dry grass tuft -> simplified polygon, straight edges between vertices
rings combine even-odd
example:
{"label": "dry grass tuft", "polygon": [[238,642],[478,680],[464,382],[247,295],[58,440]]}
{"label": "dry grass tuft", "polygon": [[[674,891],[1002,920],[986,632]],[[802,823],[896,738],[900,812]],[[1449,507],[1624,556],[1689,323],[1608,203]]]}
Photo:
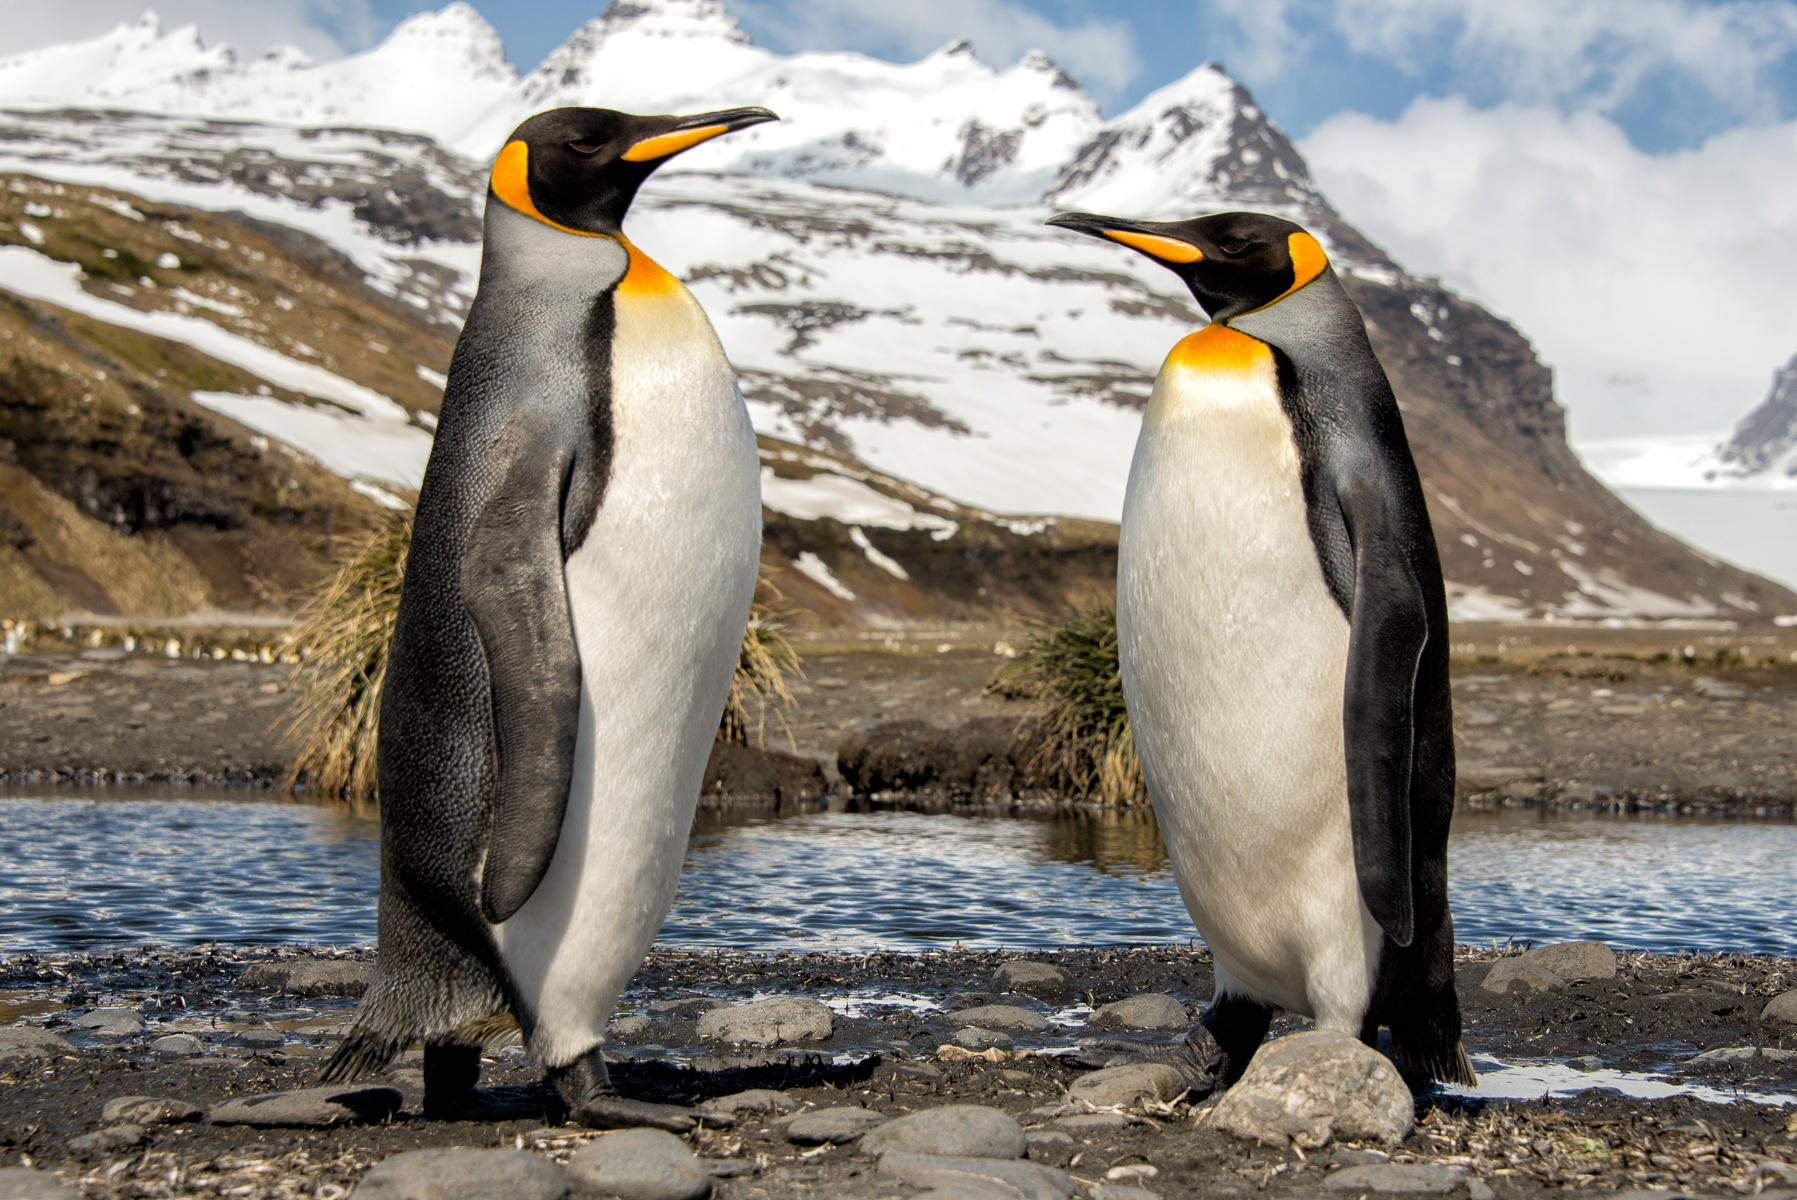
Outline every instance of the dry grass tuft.
{"label": "dry grass tuft", "polygon": [[1115,609],[1102,606],[1075,611],[1060,623],[1041,627],[1013,660],[1000,670],[988,689],[1006,695],[1043,701],[1046,710],[1030,740],[1029,769],[1044,785],[1080,798],[1094,797],[1106,805],[1133,807],[1148,805],[1149,799],[1133,742],[1121,684]]}
{"label": "dry grass tuft", "polygon": [[[293,674],[297,694],[286,718],[287,732],[302,743],[286,775],[289,788],[305,784],[315,797],[360,808],[376,801],[375,754],[381,689],[411,531],[410,513],[395,513],[381,528],[362,540],[350,542],[336,574],[322,592],[305,607],[293,643],[303,659]],[[789,714],[795,702],[788,678],[802,674],[798,653],[784,635],[775,590],[764,584],[776,599],[763,602],[759,594],[747,627],[719,735],[738,744],[748,745],[751,699],[755,701],[755,734],[759,741],[770,710],[791,738]]]}

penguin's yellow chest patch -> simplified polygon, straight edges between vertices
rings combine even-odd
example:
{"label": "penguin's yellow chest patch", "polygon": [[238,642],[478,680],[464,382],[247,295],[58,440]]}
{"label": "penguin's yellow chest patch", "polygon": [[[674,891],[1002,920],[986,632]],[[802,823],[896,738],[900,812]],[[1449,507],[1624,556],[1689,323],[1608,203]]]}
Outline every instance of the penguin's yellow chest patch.
{"label": "penguin's yellow chest patch", "polygon": [[1220,324],[1212,324],[1189,335],[1176,344],[1168,355],[1164,368],[1194,369],[1220,372],[1251,371],[1271,363],[1271,349],[1266,343]]}
{"label": "penguin's yellow chest patch", "polygon": [[1221,324],[1212,324],[1183,338],[1170,351],[1157,378],[1145,418],[1150,425],[1206,411],[1232,408],[1270,397],[1274,413],[1278,411],[1276,373],[1271,349],[1266,343]]}
{"label": "penguin's yellow chest patch", "polygon": [[683,292],[685,288],[673,275],[626,239],[620,238],[629,256],[629,267],[617,286],[618,292],[624,296],[635,297],[661,296]]}

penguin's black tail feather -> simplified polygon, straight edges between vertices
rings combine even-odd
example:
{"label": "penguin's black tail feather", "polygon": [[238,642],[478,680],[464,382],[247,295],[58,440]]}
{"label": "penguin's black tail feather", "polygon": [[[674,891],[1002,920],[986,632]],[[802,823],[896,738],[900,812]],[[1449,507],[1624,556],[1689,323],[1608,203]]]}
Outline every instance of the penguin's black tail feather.
{"label": "penguin's black tail feather", "polygon": [[1394,1028],[1392,1043],[1393,1059],[1401,1075],[1414,1086],[1432,1081],[1476,1087],[1477,1077],[1462,1040],[1456,1036],[1450,1041],[1424,1038],[1424,1044],[1419,1046],[1412,1041],[1400,1037]]}
{"label": "penguin's black tail feather", "polygon": [[387,1037],[366,1028],[353,1027],[325,1064],[320,1076],[324,1083],[352,1082],[383,1070],[403,1049],[408,1039],[398,1039]]}

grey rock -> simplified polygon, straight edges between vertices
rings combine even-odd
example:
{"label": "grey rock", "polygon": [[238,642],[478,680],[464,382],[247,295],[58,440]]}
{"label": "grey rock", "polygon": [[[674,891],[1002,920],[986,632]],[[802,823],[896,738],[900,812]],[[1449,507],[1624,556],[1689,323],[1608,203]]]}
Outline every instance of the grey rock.
{"label": "grey rock", "polygon": [[1470,1176],[1465,1179],[1465,1184],[1469,1200],[1496,1200],[1495,1190],[1483,1180],[1476,1176]]}
{"label": "grey rock", "polygon": [[151,1041],[150,1050],[160,1057],[172,1059],[193,1058],[203,1053],[204,1045],[198,1038],[188,1034],[178,1033],[163,1036]]}
{"label": "grey rock", "polygon": [[628,1037],[640,1036],[653,1029],[653,1022],[647,1017],[640,1014],[627,1014],[612,1019],[607,1028],[607,1036]]}
{"label": "grey rock", "polygon": [[1567,981],[1613,979],[1616,975],[1616,954],[1603,942],[1584,940],[1538,947],[1525,953],[1522,960],[1547,970]]}
{"label": "grey rock", "polygon": [[863,1135],[866,1131],[887,1121],[887,1117],[883,1114],[855,1106],[845,1106],[815,1110],[799,1114],[783,1123],[785,1135],[789,1141],[799,1145],[843,1144]]}
{"label": "grey rock", "polygon": [[1024,1160],[938,1156],[894,1150],[880,1157],[878,1171],[919,1188],[933,1189],[948,1197],[984,1200],[989,1196],[1011,1200],[1070,1200],[1079,1194],[1079,1185],[1064,1172]]}
{"label": "grey rock", "polygon": [[123,1122],[147,1127],[199,1120],[205,1114],[202,1107],[189,1101],[167,1098],[136,1096],[116,1097],[107,1102],[102,1109],[101,1119],[107,1123]]}
{"label": "grey rock", "polygon": [[1236,1136],[1278,1146],[1320,1147],[1335,1139],[1398,1143],[1414,1129],[1413,1097],[1391,1061],[1352,1037],[1332,1031],[1314,1030],[1281,1037],[1259,1049],[1243,1076],[1213,1108],[1207,1123]]}
{"label": "grey rock", "polygon": [[657,1016],[675,1019],[688,1019],[697,1017],[708,1011],[730,1007],[728,1002],[714,997],[702,996],[690,996],[654,1001],[648,1005],[649,1011]]}
{"label": "grey rock", "polygon": [[578,1187],[622,1200],[702,1200],[712,1193],[712,1176],[683,1141],[669,1133],[652,1129],[629,1129],[603,1135],[578,1149],[568,1162],[568,1173]]}
{"label": "grey rock", "polygon": [[114,1125],[70,1139],[67,1145],[71,1152],[82,1154],[107,1154],[140,1146],[146,1139],[146,1130],[141,1124],[123,1123]]}
{"label": "grey rock", "polygon": [[1018,1032],[1041,1032],[1050,1028],[1050,1022],[1040,1013],[1014,1005],[982,1005],[945,1014],[944,1020],[957,1027],[974,1026],[982,1029]]}
{"label": "grey rock", "polygon": [[1132,1163],[1113,1166],[1106,1171],[1106,1179],[1110,1181],[1123,1182],[1152,1178],[1159,1175],[1159,1168],[1149,1163]]}
{"label": "grey rock", "polygon": [[81,1194],[65,1184],[55,1175],[47,1171],[27,1168],[0,1168],[0,1200],[81,1200]]}
{"label": "grey rock", "polygon": [[1780,994],[1770,1001],[1762,1011],[1760,1019],[1763,1023],[1792,1025],[1797,1026],[1797,988]]}
{"label": "grey rock", "polygon": [[239,977],[239,983],[249,987],[272,987],[303,996],[326,995],[360,995],[365,991],[374,969],[374,962],[303,956],[249,964]]}
{"label": "grey rock", "polygon": [[232,1045],[258,1051],[278,1049],[287,1043],[285,1035],[280,1031],[265,1027],[253,1027],[237,1032],[229,1040]]}
{"label": "grey rock", "polygon": [[1025,1135],[1026,1154],[1033,1157],[1038,1155],[1038,1150],[1048,1150],[1071,1149],[1076,1143],[1072,1135],[1056,1130],[1038,1130],[1028,1130]]}
{"label": "grey rock", "polygon": [[399,1110],[402,1102],[401,1092],[389,1087],[348,1087],[327,1086],[288,1092],[269,1093],[229,1100],[213,1108],[208,1118],[215,1124],[239,1124],[260,1127],[295,1127],[322,1128],[342,1124],[381,1121]]}
{"label": "grey rock", "polygon": [[1009,1049],[1015,1044],[1009,1035],[999,1031],[983,1029],[975,1026],[965,1026],[957,1030],[954,1039],[956,1044],[973,1051],[983,1051],[990,1048]]}
{"label": "grey rock", "polygon": [[1136,996],[1101,1006],[1093,1015],[1091,1022],[1093,1026],[1151,1030],[1174,1030],[1186,1028],[1189,1022],[1184,1006],[1172,996],[1160,993],[1152,993]]}
{"label": "grey rock", "polygon": [[60,1036],[38,1028],[27,1026],[18,1026],[0,1029],[0,1069],[7,1069],[34,1061],[51,1059],[61,1055],[77,1053],[76,1047]]}
{"label": "grey rock", "polygon": [[1051,1123],[1058,1129],[1078,1131],[1107,1130],[1122,1128],[1131,1124],[1131,1118],[1124,1113],[1115,1111],[1078,1113],[1054,1118]]}
{"label": "grey rock", "polygon": [[1173,1067],[1158,1063],[1132,1063],[1093,1071],[1079,1078],[1068,1088],[1068,1099],[1082,1101],[1098,1107],[1114,1107],[1132,1105],[1143,1100],[1170,1101],[1185,1089],[1182,1077]]}
{"label": "grey rock", "polygon": [[1777,1062],[1797,1059],[1797,1050],[1787,1050],[1773,1047],[1739,1046],[1713,1049],[1696,1055],[1686,1060],[1688,1064],[1707,1063],[1725,1063],[1758,1060]]}
{"label": "grey rock", "polygon": [[1499,959],[1493,964],[1480,985],[1483,990],[1500,995],[1561,990],[1568,986],[1567,979],[1523,956]]}
{"label": "grey rock", "polygon": [[1705,698],[1715,700],[1731,700],[1747,698],[1748,692],[1746,688],[1710,677],[1700,676],[1692,681],[1692,689]]}
{"label": "grey rock", "polygon": [[1011,1159],[1023,1157],[1026,1147],[1024,1132],[1015,1119],[998,1109],[973,1105],[951,1105],[924,1110],[893,1119],[866,1133],[861,1139],[859,1152],[876,1156],[893,1150],[938,1156]]}
{"label": "grey rock", "polygon": [[1159,1194],[1137,1185],[1126,1183],[1100,1182],[1093,1187],[1089,1194],[1090,1200],[1162,1200]]}
{"label": "grey rock", "polygon": [[721,1116],[736,1117],[746,1113],[786,1113],[794,1107],[794,1103],[784,1093],[769,1089],[754,1089],[711,1099],[699,1105],[700,1111]]}
{"label": "grey rock", "polygon": [[786,1042],[828,1039],[833,1031],[831,1011],[820,1002],[806,997],[773,997],[761,1001],[715,1009],[701,1014],[696,1032],[701,1039],[760,1045],[773,1045]]}
{"label": "grey rock", "polygon": [[1422,1163],[1384,1163],[1345,1168],[1329,1176],[1324,1182],[1325,1190],[1360,1192],[1441,1194],[1456,1190],[1466,1175],[1465,1168]]}
{"label": "grey rock", "polygon": [[125,1040],[143,1032],[145,1025],[141,1017],[132,1010],[123,1008],[99,1008],[83,1015],[73,1022],[72,1028],[98,1040]]}
{"label": "grey rock", "polygon": [[1069,997],[1074,993],[1071,979],[1065,970],[1052,964],[1026,960],[1012,960],[998,965],[991,983],[995,990],[1018,992],[1047,999],[1060,999]]}
{"label": "grey rock", "polygon": [[443,1148],[406,1151],[383,1160],[366,1174],[354,1192],[358,1200],[518,1200],[564,1200],[572,1190],[568,1173],[547,1157],[516,1149]]}

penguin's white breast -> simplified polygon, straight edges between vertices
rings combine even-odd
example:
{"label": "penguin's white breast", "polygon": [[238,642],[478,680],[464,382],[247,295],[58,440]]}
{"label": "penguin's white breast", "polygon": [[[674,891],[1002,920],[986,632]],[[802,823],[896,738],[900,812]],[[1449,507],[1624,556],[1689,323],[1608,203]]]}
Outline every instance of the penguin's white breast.
{"label": "penguin's white breast", "polygon": [[[1122,668],[1134,735],[1181,891],[1221,970],[1252,994],[1304,1013],[1314,1010],[1310,975],[1319,960],[1358,959],[1363,943],[1347,813],[1341,710],[1349,626],[1326,585],[1309,531],[1298,449],[1280,399],[1272,355],[1262,343],[1214,325],[1177,347],[1157,380],[1131,468],[1120,542],[1118,610]],[[1348,960],[1332,973],[1358,976],[1361,970]]]}

